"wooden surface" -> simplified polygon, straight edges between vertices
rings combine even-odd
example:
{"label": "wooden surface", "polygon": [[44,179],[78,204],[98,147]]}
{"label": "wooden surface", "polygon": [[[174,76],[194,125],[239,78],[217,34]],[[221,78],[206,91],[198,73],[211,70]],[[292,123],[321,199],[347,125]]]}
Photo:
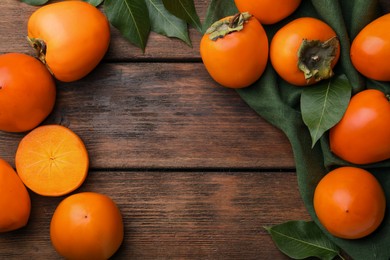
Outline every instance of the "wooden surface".
{"label": "wooden surface", "polygon": [[[90,157],[90,170],[86,181],[78,191],[94,191],[109,195],[119,206],[124,218],[125,230],[125,240],[113,259],[284,259],[263,227],[291,220],[310,220],[298,192],[293,156],[289,142],[282,132],[270,125],[249,108],[234,91],[217,85],[208,75],[201,62],[198,49],[201,34],[190,28],[192,48],[180,41],[151,33],[145,53],[125,40],[116,29],[112,28],[112,40],[110,48],[102,63],[87,77],[74,83],[57,82],[58,92],[56,108],[43,124],[54,123],[67,125],[85,141]],[[0,235],[0,259],[59,259],[51,244],[49,236],[49,224],[54,209],[64,197],[50,198],[31,193],[32,211],[28,225],[20,230]],[[36,8],[15,0],[2,0],[0,11],[0,53],[19,52],[34,55],[25,38],[27,19]],[[14,156],[18,143],[25,133],[0,133],[0,156],[14,165]],[[208,1],[199,1],[195,4],[200,16],[204,17]]]}

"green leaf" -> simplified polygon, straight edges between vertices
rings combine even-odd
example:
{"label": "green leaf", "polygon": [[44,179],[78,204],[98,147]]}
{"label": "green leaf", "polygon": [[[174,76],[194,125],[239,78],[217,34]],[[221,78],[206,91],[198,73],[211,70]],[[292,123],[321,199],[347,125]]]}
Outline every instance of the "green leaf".
{"label": "green leaf", "polygon": [[312,140],[312,148],[324,133],[340,121],[348,105],[351,95],[352,88],[348,80],[344,74],[340,76],[334,77],[329,80],[321,82],[318,84],[306,88],[302,91],[301,100],[301,111],[303,120],[309,129]]}
{"label": "green leaf", "polygon": [[290,221],[285,223],[271,227],[266,227],[266,229],[270,234],[275,243],[282,252],[293,259],[304,259],[310,257],[317,257],[324,260],[329,260],[333,259],[337,256],[341,257],[339,248],[334,243],[330,241],[316,224],[312,221],[308,222],[302,221]]}
{"label": "green leaf", "polygon": [[102,2],[103,3],[104,0],[84,0],[82,1],[87,2],[95,6],[99,6]]}
{"label": "green leaf", "polygon": [[135,45],[140,48],[144,51],[146,45],[150,30],[150,23],[148,9],[144,0],[105,0],[104,5],[105,12],[111,24],[118,29],[125,38]]}
{"label": "green leaf", "polygon": [[30,5],[32,5],[37,6],[46,4],[49,0],[21,0],[21,1]]}
{"label": "green leaf", "polygon": [[193,0],[162,0],[164,5],[167,10],[177,17],[185,21],[191,25],[195,28],[200,32],[202,32],[202,28],[200,20],[198,15],[197,14]]}
{"label": "green leaf", "polygon": [[174,37],[178,38],[182,40],[190,46],[191,46],[191,42],[188,34],[188,30],[187,23],[173,15],[164,7],[162,0],[146,0],[146,4],[148,8],[151,25],[151,30],[159,34],[170,37]]}
{"label": "green leaf", "polygon": [[234,0],[211,0],[211,1],[208,7],[203,25],[203,32],[204,32],[215,22],[225,17],[233,15],[239,12],[234,2]]}

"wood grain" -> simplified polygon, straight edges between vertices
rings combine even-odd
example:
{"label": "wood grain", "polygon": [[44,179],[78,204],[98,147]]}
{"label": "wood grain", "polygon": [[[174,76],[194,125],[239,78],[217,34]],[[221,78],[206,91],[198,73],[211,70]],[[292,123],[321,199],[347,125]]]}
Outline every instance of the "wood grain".
{"label": "wood grain", "polygon": [[[290,145],[283,133],[263,120],[244,103],[235,91],[216,85],[210,78],[201,63],[115,63],[113,64],[102,64],[96,70],[83,80],[72,83],[58,83],[58,96],[55,109],[45,123],[59,123],[67,126],[77,133],[84,141],[90,153],[92,168],[274,168],[278,169],[295,168]],[[12,163],[18,143],[24,134],[14,134],[0,133],[0,155]]]}
{"label": "wood grain", "polygon": [[[110,195],[118,205],[124,217],[125,231],[125,241],[113,259],[285,259],[281,252],[276,250],[271,239],[263,227],[297,219],[309,219],[301,202],[296,185],[295,173],[257,172],[169,172],[108,171],[110,172],[90,172],[86,182],[77,192],[86,191],[95,191]],[[0,259],[57,259],[56,253],[50,244],[49,235],[49,223],[54,210],[62,198],[43,197],[32,194],[33,210],[28,225],[24,229],[0,235]]]}

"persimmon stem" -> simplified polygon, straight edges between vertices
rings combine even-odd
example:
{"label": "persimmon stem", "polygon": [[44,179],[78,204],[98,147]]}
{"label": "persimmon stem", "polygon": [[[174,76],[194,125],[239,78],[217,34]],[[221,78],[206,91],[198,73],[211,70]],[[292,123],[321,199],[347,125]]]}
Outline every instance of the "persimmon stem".
{"label": "persimmon stem", "polygon": [[26,37],[29,43],[36,51],[37,58],[43,63],[52,75],[54,75],[52,71],[47,64],[46,59],[46,55],[47,47],[46,43],[42,39]]}
{"label": "persimmon stem", "polygon": [[329,78],[333,76],[333,72],[331,66],[332,62],[336,56],[337,49],[339,48],[339,39],[335,36],[323,42],[318,40],[311,40],[303,39],[302,43],[298,51],[298,67],[304,74],[306,80],[309,81],[313,79],[316,81]]}
{"label": "persimmon stem", "polygon": [[229,25],[230,28],[234,28],[238,26],[237,25],[239,20],[239,16],[240,18],[241,13],[237,13],[237,14],[233,16],[230,20]]}
{"label": "persimmon stem", "polygon": [[242,30],[244,27],[245,22],[246,22],[253,16],[247,12],[243,12],[245,13],[238,13],[228,19],[222,19],[216,22],[209,27],[205,33],[209,34],[209,38],[214,41],[218,39],[218,38],[222,38],[226,35],[235,32]]}

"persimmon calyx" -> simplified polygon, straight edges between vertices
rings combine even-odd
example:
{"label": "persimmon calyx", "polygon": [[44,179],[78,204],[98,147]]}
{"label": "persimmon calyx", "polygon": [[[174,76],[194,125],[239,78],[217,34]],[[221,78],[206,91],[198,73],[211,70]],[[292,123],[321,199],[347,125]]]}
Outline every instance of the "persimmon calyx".
{"label": "persimmon calyx", "polygon": [[27,39],[31,47],[33,47],[36,51],[37,58],[43,63],[52,75],[53,75],[53,73],[49,67],[46,62],[46,56],[47,46],[45,42],[42,39],[34,38],[27,37]]}
{"label": "persimmon calyx", "polygon": [[313,79],[317,82],[318,81],[332,77],[334,73],[333,72],[331,65],[336,56],[337,48],[339,48],[339,41],[337,37],[333,37],[328,40],[324,42],[317,40],[311,40],[303,39],[303,40],[298,51],[298,67],[304,74],[306,80],[309,81]]}
{"label": "persimmon calyx", "polygon": [[242,12],[244,13],[239,13],[233,16],[228,19],[222,19],[218,21],[213,24],[207,29],[205,33],[209,34],[209,38],[214,41],[218,39],[219,38],[223,38],[224,36],[233,32],[239,31],[243,29],[244,27],[245,22],[246,22],[253,16],[247,12]]}

